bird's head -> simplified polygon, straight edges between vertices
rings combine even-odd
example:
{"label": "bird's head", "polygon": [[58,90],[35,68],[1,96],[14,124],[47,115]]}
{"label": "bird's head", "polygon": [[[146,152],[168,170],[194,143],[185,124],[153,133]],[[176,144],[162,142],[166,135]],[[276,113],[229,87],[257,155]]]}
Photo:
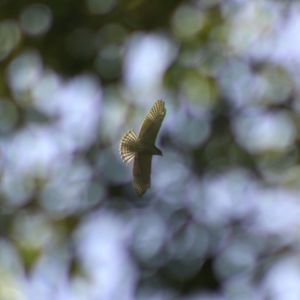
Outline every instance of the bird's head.
{"label": "bird's head", "polygon": [[154,145],[155,150],[154,153],[155,151],[154,155],[163,156],[163,154],[161,150],[155,146]]}

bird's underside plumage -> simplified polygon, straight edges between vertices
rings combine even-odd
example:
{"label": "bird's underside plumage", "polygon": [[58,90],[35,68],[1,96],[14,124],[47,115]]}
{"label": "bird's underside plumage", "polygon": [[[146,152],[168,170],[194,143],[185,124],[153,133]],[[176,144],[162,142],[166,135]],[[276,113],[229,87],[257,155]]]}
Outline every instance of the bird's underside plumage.
{"label": "bird's underside plumage", "polygon": [[153,155],[162,155],[162,153],[155,145],[156,138],[166,113],[165,105],[162,100],[157,100],[153,106],[147,114],[142,124],[139,135],[137,137],[133,130],[128,131],[121,139],[120,148],[120,154],[123,161],[127,163],[133,160],[133,185],[134,189],[138,195],[142,196],[151,185],[151,164]]}

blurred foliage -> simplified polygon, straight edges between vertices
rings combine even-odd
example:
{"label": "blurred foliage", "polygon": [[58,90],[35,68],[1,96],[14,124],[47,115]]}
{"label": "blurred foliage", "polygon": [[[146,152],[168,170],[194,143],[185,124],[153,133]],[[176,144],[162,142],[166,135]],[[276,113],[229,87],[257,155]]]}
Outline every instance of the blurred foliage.
{"label": "blurred foliage", "polygon": [[[300,299],[299,249],[300,209],[299,127],[300,97],[298,85],[300,60],[299,46],[300,7],[297,1],[152,0],[64,0],[18,1],[0,0],[0,172],[0,299],[144,299],[198,299]],[[130,168],[122,164],[118,152],[119,140],[123,133],[131,128],[137,129],[145,113],[158,98],[166,101],[167,113],[158,142],[165,156],[153,160],[152,189],[139,199],[132,190]]]}

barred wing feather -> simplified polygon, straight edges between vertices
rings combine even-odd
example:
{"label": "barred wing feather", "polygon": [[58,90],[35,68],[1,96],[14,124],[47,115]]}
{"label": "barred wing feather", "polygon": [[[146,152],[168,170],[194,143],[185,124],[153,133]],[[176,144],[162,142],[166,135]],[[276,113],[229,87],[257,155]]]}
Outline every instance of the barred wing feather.
{"label": "barred wing feather", "polygon": [[128,163],[134,158],[135,154],[135,147],[137,139],[137,137],[134,131],[132,130],[130,130],[122,137],[119,149],[120,155],[123,162]]}
{"label": "barred wing feather", "polygon": [[157,100],[153,106],[147,114],[144,120],[138,137],[141,142],[144,142],[148,144],[154,144],[163,120],[166,114],[166,111],[164,101],[160,100]]}

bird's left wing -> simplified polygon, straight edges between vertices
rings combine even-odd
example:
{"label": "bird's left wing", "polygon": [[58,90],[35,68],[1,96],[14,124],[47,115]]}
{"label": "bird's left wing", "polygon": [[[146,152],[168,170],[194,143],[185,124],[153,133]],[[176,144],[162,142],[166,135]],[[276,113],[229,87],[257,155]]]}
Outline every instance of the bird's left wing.
{"label": "bird's left wing", "polygon": [[144,142],[148,144],[154,144],[159,130],[161,126],[163,120],[166,114],[166,110],[164,101],[160,100],[157,100],[153,106],[147,114],[144,120],[138,137],[141,142]]}
{"label": "bird's left wing", "polygon": [[152,155],[137,153],[136,154],[134,158],[133,173],[133,185],[134,189],[139,196],[142,196],[151,185],[151,169]]}

